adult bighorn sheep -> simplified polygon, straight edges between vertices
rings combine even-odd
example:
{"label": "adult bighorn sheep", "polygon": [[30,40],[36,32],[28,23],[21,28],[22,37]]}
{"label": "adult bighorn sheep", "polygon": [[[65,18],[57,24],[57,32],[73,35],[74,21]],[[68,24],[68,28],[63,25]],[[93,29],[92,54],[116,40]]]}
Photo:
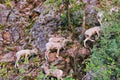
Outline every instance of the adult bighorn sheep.
{"label": "adult bighorn sheep", "polygon": [[92,39],[91,39],[93,35],[97,34],[97,39],[96,40],[99,39],[101,31],[102,23],[101,23],[103,16],[103,12],[98,12],[97,17],[98,20],[100,24],[100,26],[93,27],[87,30],[86,30],[84,34],[85,34],[85,38],[86,38],[84,41],[84,46],[87,47],[86,45],[86,41],[90,40],[90,41],[94,42],[96,41]]}
{"label": "adult bighorn sheep", "polygon": [[56,57],[59,57],[59,53],[62,48],[64,49],[66,48],[64,48],[67,42],[71,41],[71,39],[59,38],[53,37],[55,38],[50,38],[48,43],[46,43],[46,48],[45,59],[48,59],[48,55],[52,49],[57,49],[57,53]]}

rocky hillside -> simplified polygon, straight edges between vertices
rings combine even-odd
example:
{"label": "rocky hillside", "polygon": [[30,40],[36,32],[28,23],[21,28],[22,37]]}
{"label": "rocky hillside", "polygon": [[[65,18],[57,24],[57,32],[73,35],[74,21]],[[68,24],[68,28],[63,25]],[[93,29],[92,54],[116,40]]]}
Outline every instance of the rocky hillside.
{"label": "rocky hillside", "polygon": [[[119,60],[120,54],[120,36],[119,24],[120,16],[120,1],[114,0],[75,0],[1,0],[0,3],[0,80],[55,80],[58,78],[51,73],[58,68],[64,72],[62,76],[63,80],[118,80],[120,79],[120,58]],[[54,37],[67,39],[70,40],[69,42],[60,48],[60,54],[57,58],[57,52],[56,48],[54,49],[55,44],[62,45],[62,41],[58,40],[54,45],[50,46],[50,51],[48,55],[49,59],[45,59],[46,53],[47,55],[46,44],[51,41],[49,39]],[[16,53],[21,50],[31,50],[35,48],[38,50],[36,55],[31,53],[28,57],[28,63],[23,55],[20,59],[18,62],[19,66],[15,67],[15,63],[17,59]],[[42,65],[47,63],[48,67],[52,70],[47,77],[45,71],[41,67]],[[90,30],[87,35],[87,30],[94,28],[95,27],[100,28],[100,31],[97,33],[96,29]],[[99,33],[100,37],[97,39]],[[23,51],[23,54],[27,53]]]}

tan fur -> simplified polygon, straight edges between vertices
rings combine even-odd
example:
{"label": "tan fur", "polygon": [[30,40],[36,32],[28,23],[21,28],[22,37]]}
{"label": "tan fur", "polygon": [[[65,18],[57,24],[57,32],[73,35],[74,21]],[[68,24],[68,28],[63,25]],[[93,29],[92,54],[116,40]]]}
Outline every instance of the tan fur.
{"label": "tan fur", "polygon": [[86,45],[86,41],[89,40],[93,42],[96,40],[92,40],[91,37],[96,34],[98,35],[97,39],[99,39],[100,35],[101,28],[99,27],[94,27],[92,28],[91,28],[87,30],[86,29],[85,35],[86,39],[84,41],[84,46],[87,47]]}
{"label": "tan fur", "polygon": [[91,40],[89,41],[95,42],[95,40],[92,40],[91,37],[96,34],[97,34],[98,37],[96,38],[99,39],[102,25],[101,21],[102,21],[103,16],[103,12],[98,12],[97,17],[98,20],[101,26],[93,27],[87,30],[86,30],[84,34],[85,34],[85,38],[86,38],[84,41],[84,46],[87,47],[86,45],[86,41]]}
{"label": "tan fur", "polygon": [[62,37],[51,37],[53,38],[49,38],[49,42],[61,42],[66,38]]}
{"label": "tan fur", "polygon": [[25,59],[29,60],[28,59],[28,55],[33,54],[31,53],[36,53],[37,55],[38,50],[37,49],[33,49],[31,50],[27,49],[25,50],[21,50],[16,53],[16,58],[15,67],[19,66],[18,62],[21,57],[21,56],[25,55]]}
{"label": "tan fur", "polygon": [[46,45],[46,54],[45,58],[47,59],[48,58],[48,54],[49,54],[51,49],[57,49],[57,56],[56,57],[60,56],[59,55],[60,49],[64,48],[66,41],[67,40],[63,40],[63,42],[48,42]]}
{"label": "tan fur", "polygon": [[41,67],[44,71],[46,76],[52,76],[57,78],[57,80],[64,80],[62,79],[63,73],[63,71],[59,69],[49,69],[47,65],[43,64]]}
{"label": "tan fur", "polygon": [[53,39],[52,41],[52,39],[48,41],[50,42],[46,43],[46,48],[45,59],[49,58],[48,57],[49,52],[50,54],[50,50],[55,49],[57,49],[57,53],[56,57],[59,57],[60,48],[61,50],[62,48],[65,49],[64,46],[65,48],[66,42],[70,41],[72,40],[63,38],[62,40],[57,38],[55,39],[57,40]]}

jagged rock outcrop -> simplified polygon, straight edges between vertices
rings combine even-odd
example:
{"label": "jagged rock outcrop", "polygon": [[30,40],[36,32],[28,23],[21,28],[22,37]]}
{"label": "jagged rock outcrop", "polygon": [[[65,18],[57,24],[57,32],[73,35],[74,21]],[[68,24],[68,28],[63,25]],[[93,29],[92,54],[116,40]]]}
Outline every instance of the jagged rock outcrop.
{"label": "jagged rock outcrop", "polygon": [[38,13],[41,13],[39,17],[34,24],[31,30],[31,33],[34,39],[35,39],[34,42],[34,43],[37,47],[38,48],[43,52],[45,51],[45,44],[46,44],[48,40],[48,36],[51,34],[53,34],[55,29],[59,26],[61,21],[60,22],[60,17],[58,13],[56,11],[54,6],[52,7],[49,5],[43,5],[42,8],[40,7],[37,9],[41,8],[41,12]]}

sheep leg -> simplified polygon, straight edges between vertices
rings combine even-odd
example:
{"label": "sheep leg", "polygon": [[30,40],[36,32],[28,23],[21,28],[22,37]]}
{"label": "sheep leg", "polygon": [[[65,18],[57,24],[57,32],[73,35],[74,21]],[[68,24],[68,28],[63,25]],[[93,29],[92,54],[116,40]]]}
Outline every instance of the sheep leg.
{"label": "sheep leg", "polygon": [[84,41],[84,47],[88,47],[86,46],[86,42],[88,39],[87,37]]}
{"label": "sheep leg", "polygon": [[45,53],[45,58],[47,61],[48,57],[46,56],[48,56],[46,51]]}
{"label": "sheep leg", "polygon": [[25,58],[25,63],[29,64],[27,63],[29,63],[28,60],[28,55],[26,53]]}
{"label": "sheep leg", "polygon": [[65,50],[66,49],[63,45],[63,49]]}
{"label": "sheep leg", "polygon": [[49,50],[45,52],[45,58],[46,60],[49,59],[48,54],[51,52]]}
{"label": "sheep leg", "polygon": [[87,37],[84,41],[84,47],[87,47],[86,42],[88,40],[93,41],[91,42],[95,42],[95,40],[93,40],[89,37]]}
{"label": "sheep leg", "polygon": [[96,40],[98,40],[100,36],[100,35],[99,31],[96,31],[97,35],[98,36]]}
{"label": "sheep leg", "polygon": [[18,65],[19,67],[18,61],[16,61],[15,64],[15,69]]}
{"label": "sheep leg", "polygon": [[58,48],[56,57],[58,58],[59,57],[59,53],[60,49]]}
{"label": "sheep leg", "polygon": [[15,69],[18,65],[19,66],[18,62],[20,58],[20,56],[17,56],[17,58],[15,64]]}
{"label": "sheep leg", "polygon": [[90,38],[87,39],[93,42],[95,42],[95,40],[93,40]]}

